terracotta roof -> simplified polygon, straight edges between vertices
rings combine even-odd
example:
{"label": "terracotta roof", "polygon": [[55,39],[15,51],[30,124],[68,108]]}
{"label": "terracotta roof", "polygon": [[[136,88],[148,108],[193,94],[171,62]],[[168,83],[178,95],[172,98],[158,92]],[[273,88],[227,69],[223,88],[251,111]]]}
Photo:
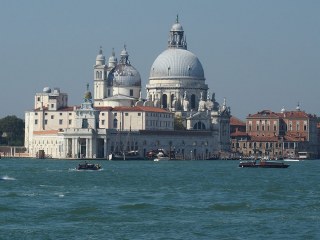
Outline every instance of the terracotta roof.
{"label": "terracotta roof", "polygon": [[300,134],[293,132],[289,132],[291,133],[287,133],[284,137],[284,140],[287,141],[306,141],[306,137],[308,137],[304,134],[299,133],[301,134],[299,135]]}
{"label": "terracotta roof", "polygon": [[249,135],[245,132],[237,131],[229,134],[231,135],[229,136],[234,137],[248,137]]}
{"label": "terracotta roof", "polygon": [[42,131],[33,131],[33,134],[36,135],[49,135],[56,134],[60,131],[56,130],[46,130]]}
{"label": "terracotta roof", "polygon": [[278,113],[279,116],[283,118],[309,118],[316,117],[303,111],[286,111],[282,113]]}
{"label": "terracotta roof", "polygon": [[269,110],[262,110],[262,111],[255,114],[249,114],[247,118],[247,119],[256,118],[279,118],[278,114]]}
{"label": "terracotta roof", "polygon": [[95,107],[95,109],[102,111],[111,111],[113,108],[109,106],[105,106],[103,107]]}
{"label": "terracotta roof", "polygon": [[230,125],[242,126],[246,126],[246,123],[243,121],[233,116],[231,116],[230,121]]}
{"label": "terracotta roof", "polygon": [[249,114],[247,118],[247,119],[258,118],[312,118],[317,116],[310,114],[308,114],[303,111],[288,111],[277,113],[273,112],[269,110],[261,110],[263,111],[253,114]]}

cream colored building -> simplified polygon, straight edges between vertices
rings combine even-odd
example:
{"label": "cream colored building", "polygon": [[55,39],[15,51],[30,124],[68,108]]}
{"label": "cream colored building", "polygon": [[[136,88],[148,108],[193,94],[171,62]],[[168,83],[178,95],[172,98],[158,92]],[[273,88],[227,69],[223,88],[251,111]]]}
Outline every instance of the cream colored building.
{"label": "cream colored building", "polygon": [[[121,51],[119,63],[115,55],[114,49],[107,63],[100,47],[93,70],[93,98],[88,85],[84,98],[84,102],[79,106],[68,106],[68,95],[57,89],[44,88],[41,93],[36,93],[34,103],[34,109],[25,113],[25,145],[30,156],[37,157],[40,151],[44,151],[47,156],[55,158],[106,158],[110,153],[129,148],[138,151],[141,157],[145,156],[146,152],[152,149],[159,148],[174,150],[179,157],[183,159],[208,158],[221,151],[230,151],[230,109],[225,102],[220,106],[215,99],[215,94],[210,94],[206,83],[202,66],[198,58],[192,53],[188,51],[183,29],[177,18],[170,31],[168,43],[168,49],[158,56],[151,67],[149,80],[147,86],[147,99],[141,98],[141,78],[139,72],[131,65],[126,47]],[[180,117],[185,130],[174,130],[174,121],[175,117]]]}

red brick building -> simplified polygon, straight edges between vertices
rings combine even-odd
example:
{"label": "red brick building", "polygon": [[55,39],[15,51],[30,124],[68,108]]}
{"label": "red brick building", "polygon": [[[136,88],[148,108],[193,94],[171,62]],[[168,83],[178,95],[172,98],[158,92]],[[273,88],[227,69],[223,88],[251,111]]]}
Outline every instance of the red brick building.
{"label": "red brick building", "polygon": [[269,110],[264,110],[254,114],[249,114],[246,120],[246,133],[237,131],[231,132],[232,152],[244,156],[270,156],[271,158],[282,157],[290,157],[295,158],[300,156],[298,155],[306,155],[309,157],[318,157],[318,138],[317,117],[314,115],[308,114],[301,110],[297,107],[297,111],[287,111],[283,110],[279,113],[276,113]]}

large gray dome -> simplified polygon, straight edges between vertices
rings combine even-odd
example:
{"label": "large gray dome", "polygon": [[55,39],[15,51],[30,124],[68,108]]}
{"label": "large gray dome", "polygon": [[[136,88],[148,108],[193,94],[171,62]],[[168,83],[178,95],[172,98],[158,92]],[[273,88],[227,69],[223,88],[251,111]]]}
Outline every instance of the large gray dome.
{"label": "large gray dome", "polygon": [[114,74],[113,85],[116,86],[123,86],[127,87],[134,86],[141,86],[141,78],[139,72],[130,64],[118,64],[114,70]]}
{"label": "large gray dome", "polygon": [[199,60],[196,55],[185,49],[175,48],[169,48],[160,54],[156,59],[153,64],[151,68],[150,75],[150,79],[158,79],[165,78],[163,79],[178,78],[190,78],[195,79],[204,80],[204,73],[203,68]]}

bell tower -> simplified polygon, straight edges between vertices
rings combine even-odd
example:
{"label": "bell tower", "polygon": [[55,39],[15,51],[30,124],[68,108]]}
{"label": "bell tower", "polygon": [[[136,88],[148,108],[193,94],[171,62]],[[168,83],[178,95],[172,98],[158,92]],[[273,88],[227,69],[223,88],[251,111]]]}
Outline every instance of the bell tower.
{"label": "bell tower", "polygon": [[106,97],[107,73],[107,66],[105,62],[105,57],[103,54],[102,47],[100,47],[99,53],[96,58],[96,62],[94,66],[94,97],[95,105],[99,106],[101,101]]}

